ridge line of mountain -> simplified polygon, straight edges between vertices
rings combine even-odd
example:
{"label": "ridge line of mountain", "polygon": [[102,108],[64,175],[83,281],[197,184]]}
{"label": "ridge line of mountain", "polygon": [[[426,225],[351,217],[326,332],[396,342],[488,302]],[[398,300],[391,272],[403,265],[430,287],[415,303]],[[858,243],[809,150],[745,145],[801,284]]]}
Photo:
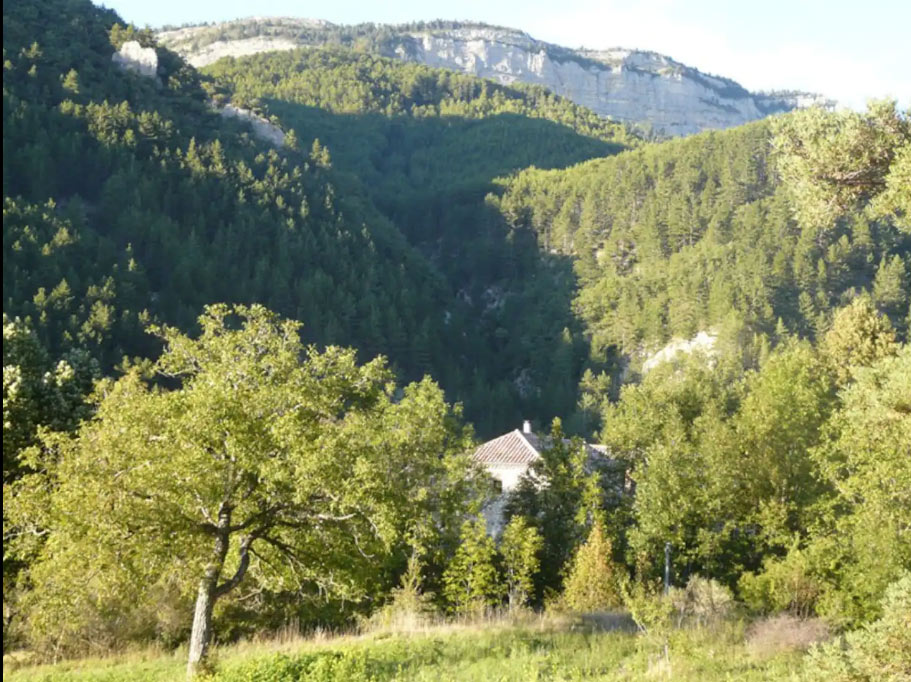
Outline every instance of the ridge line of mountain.
{"label": "ridge line of mountain", "polygon": [[212,24],[163,28],[157,35],[161,44],[177,52],[197,67],[204,67],[224,57],[240,57],[267,51],[338,45],[389,57],[464,72],[506,84],[521,82],[543,86],[607,118],[638,125],[661,135],[680,135],[735,126],[773,114],[811,106],[833,107],[834,102],[818,94],[787,90],[752,93],[730,78],[706,73],[656,52],[623,48],[577,50],[539,40],[520,30],[474,22],[437,21],[395,25],[371,24],[341,25],[322,20],[285,17],[256,17]]}

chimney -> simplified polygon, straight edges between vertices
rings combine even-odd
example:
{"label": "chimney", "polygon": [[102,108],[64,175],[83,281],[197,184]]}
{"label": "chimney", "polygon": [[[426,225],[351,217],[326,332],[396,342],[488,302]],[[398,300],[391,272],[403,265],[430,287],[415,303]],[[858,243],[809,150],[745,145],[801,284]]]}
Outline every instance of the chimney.
{"label": "chimney", "polygon": [[531,434],[532,432],[531,422],[528,420],[523,420],[522,432],[526,434]]}

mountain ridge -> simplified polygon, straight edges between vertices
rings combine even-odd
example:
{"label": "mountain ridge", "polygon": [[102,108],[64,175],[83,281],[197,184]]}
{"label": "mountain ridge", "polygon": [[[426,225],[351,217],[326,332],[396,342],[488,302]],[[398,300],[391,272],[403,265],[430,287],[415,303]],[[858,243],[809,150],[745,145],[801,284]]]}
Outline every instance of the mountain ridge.
{"label": "mountain ridge", "polygon": [[181,54],[192,66],[203,67],[225,57],[244,56],[260,52],[330,45],[341,45],[427,66],[453,69],[508,85],[517,82],[540,85],[605,117],[650,128],[662,135],[683,135],[735,126],[773,114],[811,106],[831,107],[834,103],[818,94],[787,90],[753,94],[732,79],[703,72],[656,52],[621,48],[576,50],[539,40],[521,30],[473,22],[436,21],[397,25],[364,24],[338,25],[321,20],[282,17],[256,17],[212,24],[162,29],[157,35],[161,44]]}

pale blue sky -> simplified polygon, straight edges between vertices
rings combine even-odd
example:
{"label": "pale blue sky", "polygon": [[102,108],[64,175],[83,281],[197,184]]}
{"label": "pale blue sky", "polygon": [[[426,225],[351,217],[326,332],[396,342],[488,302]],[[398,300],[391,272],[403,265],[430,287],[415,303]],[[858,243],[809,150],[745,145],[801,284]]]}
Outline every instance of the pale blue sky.
{"label": "pale blue sky", "polygon": [[570,47],[606,48],[617,46],[653,50],[710,73],[732,78],[751,90],[798,89],[820,92],[850,107],[861,108],[868,97],[896,96],[904,108],[911,107],[911,0],[683,0],[394,0],[334,0],[320,3],[297,0],[97,0],[139,26],[227,20],[246,16],[290,16],[316,18],[346,24],[363,22],[394,23],[440,18],[482,21],[522,29],[537,38]]}

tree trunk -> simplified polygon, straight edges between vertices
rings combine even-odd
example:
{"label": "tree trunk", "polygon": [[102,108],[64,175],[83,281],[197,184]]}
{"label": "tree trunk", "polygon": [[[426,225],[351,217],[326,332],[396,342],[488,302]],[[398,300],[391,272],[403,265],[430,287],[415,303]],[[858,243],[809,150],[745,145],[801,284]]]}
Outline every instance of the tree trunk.
{"label": "tree trunk", "polygon": [[257,536],[257,532],[250,533],[241,539],[239,546],[239,560],[237,569],[232,577],[219,584],[219,579],[223,569],[229,546],[230,536],[230,509],[224,508],[219,515],[219,525],[217,530],[212,561],[207,565],[204,576],[200,582],[198,590],[191,633],[187,670],[187,679],[192,680],[204,663],[212,640],[213,631],[212,620],[213,609],[215,601],[235,588],[243,578],[249,565],[251,545]]}
{"label": "tree trunk", "polygon": [[200,665],[207,656],[212,637],[212,618],[213,608],[216,597],[216,585],[217,575],[211,575],[208,569],[205,576],[199,585],[189,646],[189,655],[187,669],[187,679],[192,680],[198,671]]}
{"label": "tree trunk", "polygon": [[192,680],[197,673],[207,654],[212,638],[212,616],[214,604],[219,595],[218,590],[218,581],[223,568],[229,545],[229,530],[231,511],[224,503],[219,511],[219,521],[215,536],[214,550],[212,559],[205,569],[205,573],[199,584],[191,634],[187,670],[187,679]]}

